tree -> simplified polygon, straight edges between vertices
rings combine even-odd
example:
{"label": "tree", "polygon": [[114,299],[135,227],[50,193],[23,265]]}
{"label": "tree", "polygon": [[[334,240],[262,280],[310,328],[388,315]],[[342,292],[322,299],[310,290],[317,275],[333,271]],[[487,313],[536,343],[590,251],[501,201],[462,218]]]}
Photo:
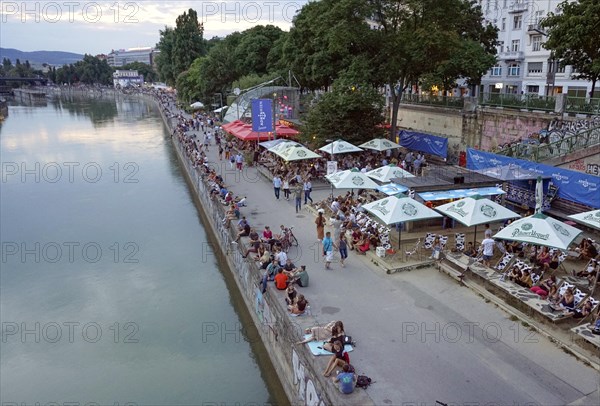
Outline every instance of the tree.
{"label": "tree", "polygon": [[[369,0],[373,8],[371,12],[380,27],[376,32],[379,38],[377,42],[380,46],[378,57],[373,60],[373,65],[378,67],[377,79],[382,84],[389,84],[392,89],[392,111],[390,137],[395,137],[398,111],[402,95],[411,83],[418,83],[420,78],[435,75],[448,86],[459,77],[467,77],[474,83],[480,79],[477,75],[489,69],[495,61],[490,55],[494,56],[497,29],[488,24],[484,24],[481,8],[474,0]],[[456,61],[457,54],[470,60]]]}
{"label": "tree", "polygon": [[198,20],[196,11],[191,9],[176,18],[176,28],[165,27],[165,29],[160,31],[160,37],[159,42],[156,46],[160,52],[156,59],[157,69],[160,79],[170,85],[175,85],[179,75],[188,69],[196,58],[205,55],[205,46],[207,43],[203,38],[203,25]]}
{"label": "tree", "polygon": [[85,54],[83,59],[74,64],[74,67],[78,80],[86,84],[97,84],[108,85],[112,84],[112,79],[113,69],[108,64],[107,60],[101,60],[94,56]]}
{"label": "tree", "polygon": [[357,75],[358,69],[349,69],[333,82],[332,91],[323,94],[322,98],[309,112],[306,118],[306,129],[305,134],[310,137],[309,142],[314,141],[318,144],[324,144],[327,138],[341,138],[352,143],[362,143],[372,139],[378,130],[377,126],[384,121],[383,111],[384,103],[383,96],[370,84],[366,82],[357,82],[361,75]]}
{"label": "tree", "polygon": [[592,82],[590,97],[594,97],[595,86],[600,77],[600,2],[596,0],[580,0],[575,2],[565,1],[559,4],[557,13],[549,13],[540,25],[548,30],[548,40],[542,45],[547,49],[551,50],[553,57],[560,60],[561,66],[571,65],[578,72],[571,76],[575,79],[584,79]]}

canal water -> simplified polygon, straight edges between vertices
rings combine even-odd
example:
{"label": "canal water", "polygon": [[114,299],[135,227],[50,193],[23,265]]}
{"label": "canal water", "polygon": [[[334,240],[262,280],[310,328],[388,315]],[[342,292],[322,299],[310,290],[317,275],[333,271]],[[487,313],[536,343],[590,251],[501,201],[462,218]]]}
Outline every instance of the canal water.
{"label": "canal water", "polygon": [[286,404],[276,377],[252,328],[241,324],[245,313],[226,273],[221,270],[180,169],[168,134],[155,104],[134,98],[103,100],[50,99],[45,106],[11,105],[7,120],[0,124],[0,156],[2,165],[0,199],[0,234],[2,245],[0,280],[0,319],[3,325],[0,345],[0,404],[204,405]]}

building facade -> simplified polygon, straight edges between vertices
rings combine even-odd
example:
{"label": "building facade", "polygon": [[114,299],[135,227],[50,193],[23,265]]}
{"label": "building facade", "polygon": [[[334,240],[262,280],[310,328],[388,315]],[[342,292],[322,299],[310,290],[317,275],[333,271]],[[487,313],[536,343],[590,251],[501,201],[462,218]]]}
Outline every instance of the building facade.
{"label": "building facade", "polygon": [[156,51],[150,47],[144,48],[133,48],[125,50],[124,49],[118,50],[112,50],[107,56],[107,63],[112,67],[121,67],[133,62],[140,62],[148,65],[153,66]]}
{"label": "building facade", "polygon": [[576,97],[588,97],[591,90],[591,82],[572,79],[573,70],[572,66],[560,67],[558,61],[552,60],[550,51],[543,48],[542,44],[546,41],[547,35],[540,23],[546,17],[549,12],[556,12],[558,6],[563,0],[479,0],[485,19],[499,28],[498,38],[499,42],[496,65],[482,78],[481,92],[486,93],[525,94],[549,95],[564,94]]}
{"label": "building facade", "polygon": [[116,70],[113,74],[113,84],[115,88],[123,88],[135,86],[139,86],[143,85],[144,81],[143,76],[139,74],[137,70]]}

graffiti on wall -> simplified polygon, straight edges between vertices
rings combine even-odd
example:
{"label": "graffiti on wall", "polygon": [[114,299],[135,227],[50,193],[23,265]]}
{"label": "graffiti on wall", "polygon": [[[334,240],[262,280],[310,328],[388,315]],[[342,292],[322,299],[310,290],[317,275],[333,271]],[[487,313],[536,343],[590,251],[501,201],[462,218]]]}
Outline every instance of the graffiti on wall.
{"label": "graffiti on wall", "polygon": [[540,131],[540,143],[549,143],[554,142],[577,135],[590,129],[595,128],[600,126],[600,116],[594,116],[594,117],[572,121],[562,120],[558,118],[554,118],[549,124],[546,130]]}
{"label": "graffiti on wall", "polygon": [[564,168],[596,176],[600,176],[600,165],[596,156],[578,159],[562,166]]}
{"label": "graffiti on wall", "polygon": [[318,394],[314,383],[310,376],[307,373],[308,369],[303,365],[295,349],[292,349],[292,362],[294,374],[293,382],[297,389],[298,398],[307,406],[325,406],[325,403],[320,398]]}

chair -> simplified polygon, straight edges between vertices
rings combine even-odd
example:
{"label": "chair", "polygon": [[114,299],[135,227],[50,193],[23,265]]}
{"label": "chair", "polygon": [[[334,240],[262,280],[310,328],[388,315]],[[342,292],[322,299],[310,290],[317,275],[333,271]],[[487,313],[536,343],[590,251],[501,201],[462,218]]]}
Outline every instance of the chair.
{"label": "chair", "polygon": [[464,251],[465,247],[465,234],[463,233],[455,233],[455,248],[459,251],[461,252]]}
{"label": "chair", "polygon": [[431,249],[434,241],[435,241],[435,234],[431,233],[427,233],[427,234],[424,240],[424,245],[423,245],[425,249]]}
{"label": "chair", "polygon": [[408,251],[405,251],[405,260],[408,260],[408,258],[414,255],[417,255],[419,258],[420,260],[420,249],[421,239],[419,238],[416,243],[412,250]]}

